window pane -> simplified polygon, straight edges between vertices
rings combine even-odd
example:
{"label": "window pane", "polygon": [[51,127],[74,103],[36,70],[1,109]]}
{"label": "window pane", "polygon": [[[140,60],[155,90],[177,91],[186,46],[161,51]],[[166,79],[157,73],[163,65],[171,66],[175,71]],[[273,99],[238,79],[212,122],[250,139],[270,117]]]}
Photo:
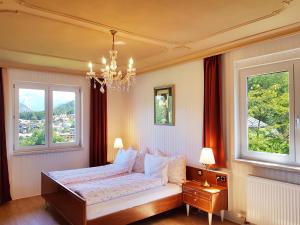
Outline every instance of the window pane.
{"label": "window pane", "polygon": [[248,91],[248,151],[264,152],[284,154],[289,154],[289,77],[289,72],[277,72],[267,74],[252,76],[247,79]]}
{"label": "window pane", "polygon": [[76,94],[75,92],[59,91],[53,91],[53,122],[52,143],[70,143],[75,142],[76,138],[76,127],[75,102]]}
{"label": "window pane", "polygon": [[20,87],[19,92],[19,146],[28,146],[45,145],[45,90],[29,89],[21,89]]}

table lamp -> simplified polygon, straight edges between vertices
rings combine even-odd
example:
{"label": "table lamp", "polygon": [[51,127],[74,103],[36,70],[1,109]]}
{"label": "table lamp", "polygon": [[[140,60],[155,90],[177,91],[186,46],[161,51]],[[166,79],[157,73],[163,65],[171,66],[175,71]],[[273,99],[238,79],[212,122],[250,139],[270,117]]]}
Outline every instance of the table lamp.
{"label": "table lamp", "polygon": [[[215,164],[215,160],[213,152],[211,148],[203,148],[200,155],[200,159],[199,162],[204,165],[205,169],[208,169],[208,165],[210,165]],[[204,187],[210,187],[210,185],[207,180],[207,178],[206,178],[204,183],[203,184]]]}
{"label": "table lamp", "polygon": [[123,143],[121,138],[115,138],[114,143],[114,148],[119,150],[119,149],[123,148]]}

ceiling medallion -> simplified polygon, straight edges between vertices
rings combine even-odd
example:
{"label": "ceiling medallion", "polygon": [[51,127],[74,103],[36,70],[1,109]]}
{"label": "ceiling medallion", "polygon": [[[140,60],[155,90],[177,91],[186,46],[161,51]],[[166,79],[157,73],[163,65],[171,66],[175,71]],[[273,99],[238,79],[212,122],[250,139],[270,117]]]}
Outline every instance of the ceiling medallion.
{"label": "ceiling medallion", "polygon": [[93,70],[93,65],[90,61],[88,64],[90,71],[85,74],[88,79],[93,79],[94,83],[94,88],[96,88],[96,82],[100,83],[100,89],[101,93],[105,92],[104,85],[108,89],[124,91],[127,90],[128,92],[130,87],[135,81],[136,70],[133,66],[134,61],[130,57],[128,64],[126,72],[122,72],[122,70],[117,70],[118,66],[117,65],[117,51],[115,48],[115,36],[117,31],[111,29],[112,38],[113,36],[112,48],[109,52],[110,57],[110,61],[108,63],[105,57],[102,58],[102,64],[103,66],[100,71],[100,75],[97,75]]}

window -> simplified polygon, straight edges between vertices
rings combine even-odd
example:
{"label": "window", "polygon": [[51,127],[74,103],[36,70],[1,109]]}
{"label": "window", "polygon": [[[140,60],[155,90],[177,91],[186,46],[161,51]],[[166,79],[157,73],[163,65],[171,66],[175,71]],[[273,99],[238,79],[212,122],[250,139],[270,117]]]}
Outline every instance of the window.
{"label": "window", "polygon": [[55,149],[58,147],[80,146],[80,88],[52,85],[47,85],[31,83],[18,83],[14,85],[15,89],[15,137],[14,150],[35,150],[39,151],[45,149]]}
{"label": "window", "polygon": [[239,70],[240,82],[240,132],[240,142],[241,150],[240,154],[241,158],[258,160],[286,164],[299,164],[300,150],[297,154],[297,145],[299,145],[299,136],[296,132],[298,129],[295,122],[298,114],[297,113],[300,106],[300,102],[295,101],[295,96],[297,99],[297,87],[300,87],[299,83],[300,79],[296,75],[299,62],[293,61],[280,63],[264,66],[260,66]]}

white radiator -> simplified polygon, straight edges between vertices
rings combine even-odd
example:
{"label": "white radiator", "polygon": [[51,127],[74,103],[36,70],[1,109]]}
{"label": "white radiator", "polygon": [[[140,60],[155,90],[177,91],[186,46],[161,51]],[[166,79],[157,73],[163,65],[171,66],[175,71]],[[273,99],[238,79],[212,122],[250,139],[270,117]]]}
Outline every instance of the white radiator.
{"label": "white radiator", "polygon": [[248,176],[247,181],[247,220],[252,223],[259,225],[300,225],[300,185],[291,184],[263,178],[252,176]]}

